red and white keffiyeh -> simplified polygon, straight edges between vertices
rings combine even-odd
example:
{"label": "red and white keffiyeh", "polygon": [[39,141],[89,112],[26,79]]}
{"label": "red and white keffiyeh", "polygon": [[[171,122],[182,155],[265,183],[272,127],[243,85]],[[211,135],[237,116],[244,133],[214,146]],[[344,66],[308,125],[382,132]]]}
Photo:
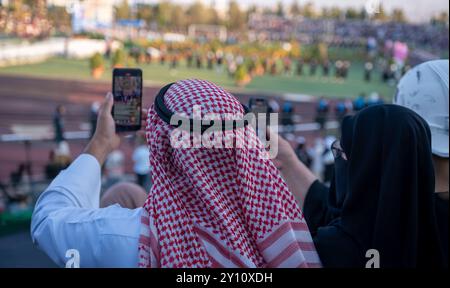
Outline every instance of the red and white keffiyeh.
{"label": "red and white keffiyeh", "polygon": [[[266,153],[263,148],[250,148],[246,146],[239,148],[172,148],[170,144],[170,133],[174,128],[161,120],[152,107],[149,111],[147,123],[147,138],[149,146],[153,185],[144,206],[139,244],[139,267],[320,267],[320,261],[302,213],[271,160],[262,158],[260,153]],[[192,115],[193,105],[200,105],[204,113],[235,114],[244,114],[243,106],[233,96],[210,82],[199,80],[178,81],[166,93],[164,99],[166,105],[172,112]],[[260,143],[253,129],[249,127],[238,129],[246,129],[245,140]]]}

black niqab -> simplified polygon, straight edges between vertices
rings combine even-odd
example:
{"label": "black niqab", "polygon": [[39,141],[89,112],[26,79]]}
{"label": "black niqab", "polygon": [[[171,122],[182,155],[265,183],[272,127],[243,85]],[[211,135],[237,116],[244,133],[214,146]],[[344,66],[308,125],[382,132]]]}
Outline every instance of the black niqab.
{"label": "black niqab", "polygon": [[442,246],[448,243],[440,243],[434,201],[434,190],[435,180],[431,149],[431,136],[429,127],[421,117],[411,110],[395,105],[378,105],[363,110],[354,116],[347,117],[343,120],[341,145],[347,156],[345,197],[343,201],[336,201],[335,188],[332,184],[330,191],[329,205],[334,215],[334,220],[330,224],[340,229],[352,238],[357,245],[361,254],[370,249],[377,249],[380,254],[380,267],[440,267],[444,265]]}

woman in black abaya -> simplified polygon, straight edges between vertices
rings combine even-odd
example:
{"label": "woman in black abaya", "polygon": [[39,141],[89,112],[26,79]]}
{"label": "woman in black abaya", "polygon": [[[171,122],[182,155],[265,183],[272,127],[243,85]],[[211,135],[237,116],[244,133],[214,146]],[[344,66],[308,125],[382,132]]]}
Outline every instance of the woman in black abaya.
{"label": "woman in black abaya", "polygon": [[[335,179],[329,189],[308,174],[294,179],[288,174],[299,172],[294,165],[282,165],[287,183],[303,204],[304,214],[312,234],[316,248],[325,267],[365,267],[370,258],[366,258],[366,252],[371,249],[376,249],[379,253],[380,267],[448,267],[448,255],[444,255],[443,248],[448,242],[438,228],[434,195],[434,173],[431,152],[431,139],[429,127],[421,117],[409,109],[392,105],[378,105],[363,110],[354,116],[345,117],[342,126],[342,140],[333,144],[333,152],[335,156]],[[303,188],[306,193],[294,190]]]}

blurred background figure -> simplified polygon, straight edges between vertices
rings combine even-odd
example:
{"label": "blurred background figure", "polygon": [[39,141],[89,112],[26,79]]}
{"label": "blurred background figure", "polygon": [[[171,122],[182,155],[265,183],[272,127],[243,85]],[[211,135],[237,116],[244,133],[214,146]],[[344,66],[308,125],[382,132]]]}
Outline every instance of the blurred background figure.
{"label": "blurred background figure", "polygon": [[349,76],[350,68],[351,66],[351,62],[349,61],[345,61],[343,62],[342,73],[342,78],[347,79]]}
{"label": "blurred background figure", "polygon": [[328,77],[330,73],[330,68],[331,64],[329,60],[324,60],[322,64],[322,76],[324,77]]}
{"label": "blurred background figure", "polygon": [[134,163],[133,170],[136,176],[138,186],[139,185],[146,190],[144,191],[149,191],[151,184],[150,170],[149,149],[147,145],[146,140],[144,136],[136,136],[136,147],[133,153],[132,158]]}
{"label": "blurred background figure", "polygon": [[290,58],[289,57],[285,57],[283,60],[284,72],[285,75],[290,76],[291,74],[291,70],[292,62]]}
{"label": "blurred background figure", "polygon": [[343,78],[343,62],[341,60],[337,60],[335,63],[335,78],[338,79],[338,80]]}
{"label": "blurred background figure", "polygon": [[125,158],[124,153],[120,150],[113,150],[108,156],[106,160],[104,165],[104,169],[106,177],[105,178],[105,185],[104,183],[105,189],[124,180],[125,173],[125,169],[124,164]]}
{"label": "blurred background figure", "polygon": [[64,117],[66,113],[66,109],[64,105],[61,104],[57,106],[57,107],[54,114],[53,119],[54,138],[56,143],[59,144],[60,142],[65,140],[64,135]]}
{"label": "blurred background figure", "polygon": [[223,72],[224,58],[224,52],[222,50],[218,50],[220,51],[217,51],[215,56],[217,60],[216,71],[217,74],[221,74]]}
{"label": "blurred background figure", "polygon": [[45,173],[46,179],[52,181],[59,173],[59,172],[67,168],[71,164],[72,160],[69,145],[65,140],[59,143],[57,148],[49,152],[49,158],[48,162],[45,167]]}
{"label": "blurred background figure", "polygon": [[316,59],[312,59],[309,64],[310,68],[310,76],[315,76],[317,71],[317,68],[318,64]]}
{"label": "blurred background figure", "polygon": [[49,157],[48,162],[45,167],[45,173],[46,179],[51,180],[55,178],[63,168],[63,167],[57,163],[54,150],[51,150],[49,153]]}
{"label": "blurred background figure", "polygon": [[372,62],[366,62],[364,66],[364,78],[366,82],[371,82],[372,76],[371,77],[372,73],[374,67]]}
{"label": "blurred background figure", "polygon": [[366,106],[370,106],[377,105],[385,103],[384,102],[381,97],[380,97],[378,93],[374,92],[370,94],[367,101]]}
{"label": "blurred background figure", "polygon": [[344,101],[347,113],[352,113],[350,112],[354,111],[353,102],[352,100],[347,98],[345,101]]}
{"label": "blurred background figure", "polygon": [[28,208],[31,203],[32,197],[26,192],[29,188],[30,181],[29,176],[29,167],[24,162],[18,166],[17,170],[12,172],[10,175],[10,187],[0,183],[0,202],[3,201],[4,209],[7,209],[11,212],[18,211],[22,211]]}
{"label": "blurred background figure", "polygon": [[11,187],[15,190],[22,184],[28,180],[26,179],[30,174],[28,170],[29,168],[26,163],[21,163],[18,167],[16,171],[11,172],[10,177],[10,179]]}
{"label": "blurred background figure", "polygon": [[297,71],[296,69],[297,76],[303,76],[304,66],[304,60],[302,59],[298,59],[297,64]]}
{"label": "blurred background figure", "polygon": [[96,129],[97,124],[98,112],[98,111],[100,107],[100,103],[96,101],[97,102],[93,102],[91,106],[89,118],[90,126],[90,137],[91,139],[94,134]]}
{"label": "blurred background figure", "polygon": [[334,172],[334,157],[332,151],[332,145],[336,140],[337,139],[333,136],[328,136],[325,138],[324,145],[324,150],[322,155],[323,169],[323,183],[328,186],[329,186],[333,178]]}
{"label": "blurred background figure", "polygon": [[326,122],[328,117],[329,107],[329,102],[323,97],[321,97],[317,104],[316,113],[316,123],[318,123],[320,127],[320,130],[323,130],[325,127]]}
{"label": "blurred background figure", "polygon": [[376,37],[368,37],[367,42],[367,47],[366,45],[367,53],[368,57],[370,60],[375,58],[377,53],[377,48],[378,44],[376,39],[374,38]]}
{"label": "blurred background figure", "polygon": [[315,176],[319,179],[323,179],[324,164],[323,159],[323,155],[325,151],[325,146],[324,139],[320,137],[319,137],[315,139],[314,147],[313,145],[311,156],[312,160],[311,166],[311,170]]}
{"label": "blurred background figure", "polygon": [[295,148],[295,152],[298,158],[306,167],[310,168],[312,163],[312,159],[307,148],[306,144],[306,140],[305,138],[300,136],[296,138],[297,147]]}
{"label": "blurred background figure", "polygon": [[347,104],[345,100],[338,100],[338,101],[335,106],[335,115],[338,122],[341,123],[343,119],[347,114],[348,112],[347,108]]}
{"label": "blurred background figure", "polygon": [[280,105],[276,99],[275,98],[271,98],[268,102],[269,109],[269,113],[279,113],[280,111]]}
{"label": "blurred background figure", "polygon": [[366,103],[365,96],[364,94],[360,94],[353,102],[353,111],[357,112],[361,110],[366,107]]}
{"label": "blurred background figure", "polygon": [[292,103],[288,101],[285,101],[282,107],[282,112],[281,123],[286,132],[288,132],[292,131],[294,123],[293,120],[294,109]]}

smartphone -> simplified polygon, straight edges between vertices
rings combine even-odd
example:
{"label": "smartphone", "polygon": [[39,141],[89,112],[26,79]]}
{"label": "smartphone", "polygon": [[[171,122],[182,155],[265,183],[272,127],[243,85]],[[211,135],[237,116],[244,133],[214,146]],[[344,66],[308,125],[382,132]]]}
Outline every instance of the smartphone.
{"label": "smartphone", "polygon": [[[261,130],[265,130],[269,122],[269,106],[267,100],[263,98],[251,98],[249,102],[249,107],[251,112],[255,115],[256,125],[256,132],[258,136],[260,135],[264,135],[264,133],[260,133],[263,131]],[[263,115],[260,114],[265,114],[266,120],[265,125],[261,127],[259,121],[259,117]]]}
{"label": "smartphone", "polygon": [[141,129],[142,97],[142,71],[139,69],[121,69],[113,69],[113,85],[112,89],[114,98],[114,103],[112,113],[116,126],[116,132],[129,131],[136,131]]}

